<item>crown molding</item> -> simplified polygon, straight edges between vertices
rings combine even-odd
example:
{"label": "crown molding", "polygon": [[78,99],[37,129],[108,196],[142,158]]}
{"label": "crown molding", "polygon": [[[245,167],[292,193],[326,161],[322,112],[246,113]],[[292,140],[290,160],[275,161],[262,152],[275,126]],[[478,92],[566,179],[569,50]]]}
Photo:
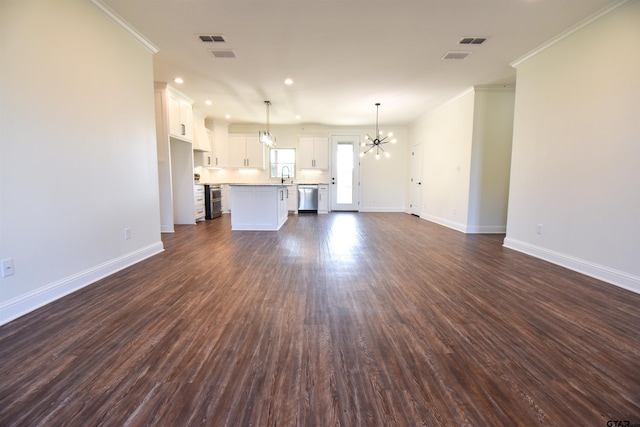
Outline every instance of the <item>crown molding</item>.
{"label": "crown molding", "polygon": [[630,1],[628,0],[617,0],[580,22],[574,25],[535,49],[509,64],[511,67],[516,68],[525,62],[544,51],[578,31],[617,9]]}
{"label": "crown molding", "polygon": [[102,12],[115,23],[131,35],[153,53],[157,53],[159,49],[137,30],[122,18],[115,12],[100,0],[84,0],[88,3],[94,6]]}

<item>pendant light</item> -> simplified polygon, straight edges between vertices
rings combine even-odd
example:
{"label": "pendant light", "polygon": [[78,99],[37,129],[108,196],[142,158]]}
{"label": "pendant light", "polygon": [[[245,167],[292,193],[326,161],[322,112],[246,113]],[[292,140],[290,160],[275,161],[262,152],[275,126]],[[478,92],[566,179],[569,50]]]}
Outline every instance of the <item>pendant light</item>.
{"label": "pendant light", "polygon": [[390,158],[390,153],[386,152],[382,147],[382,145],[389,143],[395,144],[397,141],[393,136],[393,132],[389,132],[386,136],[382,137],[382,133],[379,129],[378,122],[378,112],[380,103],[376,103],[376,125],[375,138],[372,138],[368,133],[365,137],[365,141],[360,145],[363,147],[368,147],[365,151],[360,153],[360,157],[364,157],[368,153],[375,153],[376,160],[380,158],[380,152],[384,153],[385,157]]}
{"label": "pendant light", "polygon": [[275,147],[275,138],[270,132],[269,113],[269,109],[271,102],[267,100],[264,101],[266,108],[266,131],[259,131],[259,142],[269,147]]}

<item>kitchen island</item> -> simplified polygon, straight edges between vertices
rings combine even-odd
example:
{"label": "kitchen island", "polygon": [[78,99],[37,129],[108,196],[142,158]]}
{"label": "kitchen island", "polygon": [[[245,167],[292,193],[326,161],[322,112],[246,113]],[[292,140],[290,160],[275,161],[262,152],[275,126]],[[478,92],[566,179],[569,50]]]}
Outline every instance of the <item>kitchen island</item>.
{"label": "kitchen island", "polygon": [[242,230],[275,231],[279,230],[286,221],[288,217],[288,190],[286,185],[280,184],[230,184],[231,197],[231,222],[232,230]]}

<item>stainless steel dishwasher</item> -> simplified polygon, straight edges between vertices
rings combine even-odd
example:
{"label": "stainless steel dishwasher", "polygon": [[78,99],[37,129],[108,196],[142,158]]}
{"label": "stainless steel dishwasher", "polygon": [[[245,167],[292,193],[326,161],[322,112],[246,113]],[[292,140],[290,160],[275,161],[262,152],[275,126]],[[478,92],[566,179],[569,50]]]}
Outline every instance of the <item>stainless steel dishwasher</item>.
{"label": "stainless steel dishwasher", "polygon": [[298,185],[298,212],[313,212],[317,213],[318,205],[318,185]]}

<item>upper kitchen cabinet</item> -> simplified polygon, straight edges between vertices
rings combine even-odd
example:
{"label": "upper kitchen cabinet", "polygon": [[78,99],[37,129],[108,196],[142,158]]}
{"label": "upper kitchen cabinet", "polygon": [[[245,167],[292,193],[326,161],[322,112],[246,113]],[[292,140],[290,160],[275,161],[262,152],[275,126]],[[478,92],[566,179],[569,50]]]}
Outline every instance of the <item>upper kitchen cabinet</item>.
{"label": "upper kitchen cabinet", "polygon": [[229,145],[228,124],[224,123],[209,121],[206,122],[207,127],[211,132],[211,166],[215,168],[223,168],[229,166]]}
{"label": "upper kitchen cabinet", "polygon": [[198,113],[194,111],[193,114],[193,150],[207,152],[211,152],[211,142],[205,126],[205,118]]}
{"label": "upper kitchen cabinet", "polygon": [[229,136],[229,166],[236,168],[253,168],[264,169],[264,146],[260,143],[257,135],[236,135],[238,134]]}
{"label": "upper kitchen cabinet", "polygon": [[183,95],[168,86],[167,87],[168,96],[169,124],[169,132],[170,136],[184,140],[189,142],[193,141],[193,121],[192,102]]}
{"label": "upper kitchen cabinet", "polygon": [[328,137],[322,137],[300,136],[298,142],[297,162],[299,169],[318,169],[325,170],[329,169],[329,141]]}
{"label": "upper kitchen cabinet", "polygon": [[[207,151],[199,150],[195,149],[195,143],[194,146],[194,154],[193,152],[194,160],[194,167],[208,167],[206,168],[214,167],[214,159],[213,155],[211,151]],[[205,135],[210,147],[213,138],[212,133],[209,129],[205,129]],[[194,135],[197,135],[197,131]]]}

